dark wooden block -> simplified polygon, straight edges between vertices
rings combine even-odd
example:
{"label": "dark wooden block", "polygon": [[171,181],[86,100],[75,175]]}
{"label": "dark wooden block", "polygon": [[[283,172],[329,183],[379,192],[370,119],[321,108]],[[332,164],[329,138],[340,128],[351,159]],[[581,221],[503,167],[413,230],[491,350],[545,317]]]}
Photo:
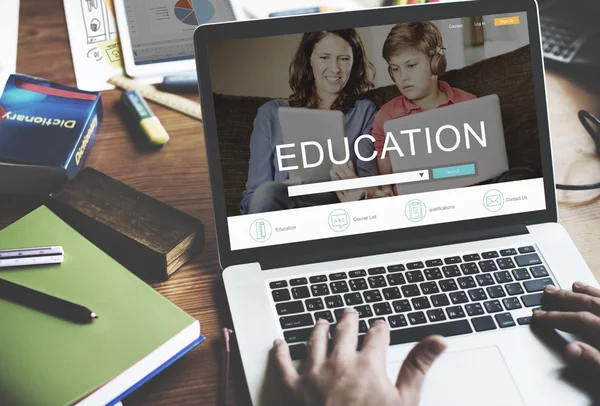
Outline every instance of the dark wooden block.
{"label": "dark wooden block", "polygon": [[201,221],[170,206],[146,195],[92,168],[88,167],[50,196],[47,205],[59,216],[89,240],[141,278],[148,281],[164,281],[175,271],[202,251],[204,244],[204,225]]}

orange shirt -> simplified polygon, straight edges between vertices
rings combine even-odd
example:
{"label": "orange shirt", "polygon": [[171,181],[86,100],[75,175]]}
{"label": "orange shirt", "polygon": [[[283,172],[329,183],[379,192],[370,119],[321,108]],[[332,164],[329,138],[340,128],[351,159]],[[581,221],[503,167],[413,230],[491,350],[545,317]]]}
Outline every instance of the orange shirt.
{"label": "orange shirt", "polygon": [[[405,116],[419,113],[425,111],[404,96],[400,96],[383,105],[375,117],[373,126],[372,135],[375,139],[375,148],[380,154],[385,144],[386,134],[384,130],[384,122]],[[437,108],[474,99],[476,96],[460,89],[452,88],[447,82],[439,81],[439,88],[448,96],[448,102],[441,105]]]}

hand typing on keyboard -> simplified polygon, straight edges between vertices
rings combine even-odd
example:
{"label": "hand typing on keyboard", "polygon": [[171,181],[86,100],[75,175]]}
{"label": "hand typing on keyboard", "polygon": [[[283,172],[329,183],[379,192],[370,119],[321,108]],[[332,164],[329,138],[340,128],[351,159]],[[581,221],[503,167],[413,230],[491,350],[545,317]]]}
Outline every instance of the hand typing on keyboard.
{"label": "hand typing on keyboard", "polygon": [[300,373],[294,366],[288,346],[284,340],[276,340],[273,349],[273,357],[284,385],[297,405],[340,405],[347,406],[380,405],[418,406],[422,384],[426,373],[436,359],[446,349],[446,342],[442,336],[430,336],[416,345],[408,355],[401,368],[395,385],[388,379],[386,371],[386,355],[390,340],[390,331],[387,322],[378,321],[373,324],[364,338],[361,349],[357,351],[358,342],[359,318],[357,311],[347,307],[336,327],[333,336],[333,346],[328,353],[328,333],[330,329],[329,321],[322,319],[318,320],[308,341],[305,365]]}
{"label": "hand typing on keyboard", "polygon": [[567,360],[576,366],[600,373],[600,351],[596,348],[600,348],[600,290],[576,281],[572,287],[574,291],[561,290],[553,286],[546,286],[542,300],[544,311],[538,310],[534,311],[532,321],[533,325],[541,327],[556,329],[577,335],[584,341],[577,341],[567,344],[565,348],[565,353]]}

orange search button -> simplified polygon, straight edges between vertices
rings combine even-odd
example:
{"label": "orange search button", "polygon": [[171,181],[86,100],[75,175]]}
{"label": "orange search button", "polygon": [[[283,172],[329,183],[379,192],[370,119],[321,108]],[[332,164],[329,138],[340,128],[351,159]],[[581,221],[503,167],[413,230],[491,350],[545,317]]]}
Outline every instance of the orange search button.
{"label": "orange search button", "polygon": [[520,23],[519,18],[519,16],[512,16],[514,17],[509,17],[495,18],[494,21],[494,26],[499,26],[516,25]]}

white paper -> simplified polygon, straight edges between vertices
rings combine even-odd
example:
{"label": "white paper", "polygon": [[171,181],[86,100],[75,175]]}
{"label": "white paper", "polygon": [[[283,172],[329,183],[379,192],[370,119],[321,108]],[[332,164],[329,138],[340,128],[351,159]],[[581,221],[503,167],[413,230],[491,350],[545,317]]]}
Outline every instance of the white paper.
{"label": "white paper", "polygon": [[2,0],[2,12],[0,12],[0,43],[1,47],[0,52],[0,95],[1,95],[9,75],[16,72],[17,51],[18,37],[19,7],[19,0]]}
{"label": "white paper", "polygon": [[77,85],[80,90],[97,91],[113,89],[115,87],[105,82],[112,76],[123,73],[121,53],[119,44],[112,0],[64,0],[64,6]]}

